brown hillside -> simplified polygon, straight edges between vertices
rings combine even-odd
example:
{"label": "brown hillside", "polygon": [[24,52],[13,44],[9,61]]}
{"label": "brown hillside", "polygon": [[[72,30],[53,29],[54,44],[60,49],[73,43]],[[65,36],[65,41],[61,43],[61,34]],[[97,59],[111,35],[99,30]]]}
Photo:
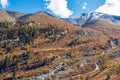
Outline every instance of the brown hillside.
{"label": "brown hillside", "polygon": [[97,31],[99,31],[108,36],[119,36],[120,34],[120,25],[113,24],[108,21],[100,19],[96,19],[98,20],[93,20],[89,22],[82,26],[85,28],[89,28],[93,29]]}
{"label": "brown hillside", "polygon": [[42,25],[51,24],[52,25],[56,25],[62,28],[65,27],[63,28],[67,28],[71,30],[75,30],[79,29],[79,28],[71,24],[65,22],[57,18],[52,16],[45,12],[37,12],[39,13],[25,15],[17,19],[20,20],[31,21],[35,21],[36,23],[40,23]]}
{"label": "brown hillside", "polygon": [[0,9],[0,22],[2,22],[6,21],[11,22],[15,21],[15,19],[11,17],[8,13],[3,10]]}
{"label": "brown hillside", "polygon": [[7,12],[11,17],[16,18],[20,17],[24,15],[24,13],[12,11],[7,11]]}
{"label": "brown hillside", "polygon": [[0,37],[1,35],[0,56],[0,68],[1,73],[0,77],[1,77],[5,80],[19,79],[24,80],[37,80],[35,79],[42,80],[99,80],[119,80],[120,70],[120,62],[119,64],[120,56],[120,30],[119,26],[114,24],[110,24],[108,21],[100,20],[94,20],[87,23],[81,28],[65,22],[45,12],[36,12],[38,13],[25,15],[19,18],[17,18],[18,22],[17,22],[11,27],[6,27],[5,23],[4,26],[0,27],[1,31]]}

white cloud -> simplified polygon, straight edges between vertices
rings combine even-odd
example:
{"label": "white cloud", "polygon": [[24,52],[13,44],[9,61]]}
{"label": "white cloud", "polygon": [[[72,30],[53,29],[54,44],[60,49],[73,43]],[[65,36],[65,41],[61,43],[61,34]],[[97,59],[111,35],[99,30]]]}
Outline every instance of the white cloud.
{"label": "white cloud", "polygon": [[54,13],[55,14],[63,18],[67,18],[74,13],[72,11],[68,9],[67,2],[67,0],[43,0],[46,1],[48,3],[47,8],[48,9]]}
{"label": "white cloud", "polygon": [[85,1],[82,5],[82,9],[87,9],[87,3]]}
{"label": "white cloud", "polygon": [[96,11],[97,12],[101,12],[107,14],[115,15],[120,16],[120,0],[106,0],[104,5],[100,6]]}
{"label": "white cloud", "polygon": [[8,6],[8,0],[0,0],[0,3],[4,9],[5,8]]}

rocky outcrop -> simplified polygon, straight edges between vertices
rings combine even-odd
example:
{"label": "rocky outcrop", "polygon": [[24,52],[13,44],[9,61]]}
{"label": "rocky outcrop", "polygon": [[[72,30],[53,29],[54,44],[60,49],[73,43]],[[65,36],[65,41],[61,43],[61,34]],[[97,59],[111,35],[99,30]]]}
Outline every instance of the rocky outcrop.
{"label": "rocky outcrop", "polygon": [[119,39],[117,38],[112,38],[112,36],[108,42],[110,43],[110,44],[112,48],[115,48],[118,44],[119,46]]}

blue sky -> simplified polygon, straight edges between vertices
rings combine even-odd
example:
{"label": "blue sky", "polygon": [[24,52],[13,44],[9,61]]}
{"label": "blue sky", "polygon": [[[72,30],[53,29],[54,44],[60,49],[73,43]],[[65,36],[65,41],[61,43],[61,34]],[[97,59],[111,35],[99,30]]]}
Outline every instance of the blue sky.
{"label": "blue sky", "polygon": [[[103,0],[67,0],[69,1],[68,4],[69,8],[74,12],[72,16],[77,16],[83,13],[88,13],[95,10],[100,6],[104,4],[105,1]],[[87,5],[85,9],[82,8],[84,3],[87,3]]]}
{"label": "blue sky", "polygon": [[[89,12],[97,10],[99,13],[101,10],[101,13],[103,9],[104,10],[103,14],[107,10],[109,2],[110,3],[114,3],[116,6],[117,1],[120,2],[120,0],[0,0],[1,5],[0,6],[1,9],[12,11],[17,11],[25,13],[32,13],[40,11],[44,11],[49,12],[54,15],[55,15],[66,18],[69,17],[76,17],[83,13],[89,13]],[[113,7],[112,5],[111,8]],[[117,5],[116,7],[118,7]],[[119,7],[118,9],[120,9]]]}
{"label": "blue sky", "polygon": [[[38,11],[42,11],[46,9],[44,9],[44,4],[43,0],[8,0],[9,5],[5,8],[2,9],[13,11],[19,11],[25,13],[33,13]],[[1,9],[3,7],[1,6],[0,6]]]}

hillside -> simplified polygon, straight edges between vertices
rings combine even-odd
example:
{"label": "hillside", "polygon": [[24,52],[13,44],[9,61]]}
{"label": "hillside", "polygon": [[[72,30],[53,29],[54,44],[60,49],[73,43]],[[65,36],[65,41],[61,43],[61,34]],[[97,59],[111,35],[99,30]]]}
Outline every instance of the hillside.
{"label": "hillside", "polygon": [[[11,22],[0,22],[0,79],[9,80],[14,80],[18,79],[23,80],[37,80],[35,79],[42,80],[99,80],[115,80],[120,79],[119,77],[120,71],[119,72],[120,66],[119,68],[120,64],[119,62],[120,58],[120,30],[119,25],[117,25],[113,24],[108,21],[101,19],[96,19],[86,22],[85,23],[81,28],[72,24],[63,21],[58,18],[55,17],[48,13],[44,12],[36,12],[38,13],[28,14],[24,15],[16,19],[17,20],[14,24]],[[4,18],[4,16],[1,16],[0,19]]]}
{"label": "hillside", "polygon": [[16,20],[21,21],[21,20],[28,21],[33,21],[40,24],[40,25],[44,25],[44,26],[48,24],[56,25],[62,28],[67,28],[71,30],[75,30],[79,28],[78,27],[63,21],[53,16],[48,13],[44,12],[39,12],[32,14],[28,14],[21,17]]}
{"label": "hillside", "polygon": [[82,27],[86,28],[85,27],[93,29],[97,31],[100,31],[104,34],[108,36],[115,36],[113,37],[118,36],[119,36],[120,31],[119,33],[120,27],[120,25],[118,25],[114,24],[109,21],[107,21],[103,19],[96,19],[92,20],[86,23],[82,26]]}
{"label": "hillside", "polygon": [[7,11],[7,12],[11,17],[15,18],[15,19],[24,15],[24,13],[12,11]]}
{"label": "hillside", "polygon": [[0,9],[0,22],[6,22],[4,21],[12,22],[16,20],[12,17],[6,12]]}

